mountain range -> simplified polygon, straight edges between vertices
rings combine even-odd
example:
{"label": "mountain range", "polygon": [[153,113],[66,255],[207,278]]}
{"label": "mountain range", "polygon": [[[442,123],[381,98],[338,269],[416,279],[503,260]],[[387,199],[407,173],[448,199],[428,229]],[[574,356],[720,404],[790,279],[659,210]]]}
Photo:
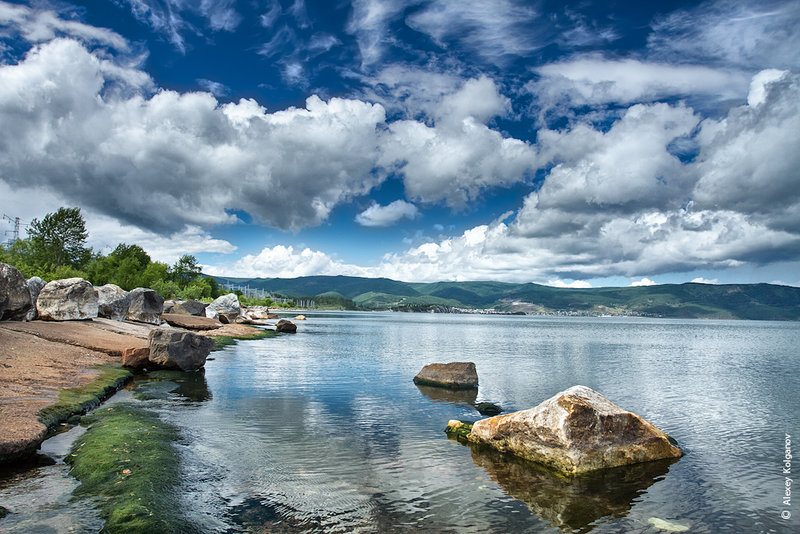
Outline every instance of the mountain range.
{"label": "mountain range", "polygon": [[583,288],[579,289],[553,287],[532,283],[462,282],[411,283],[382,278],[368,278],[344,276],[309,276],[294,278],[239,278],[215,277],[223,286],[266,291],[275,296],[313,300],[322,308],[410,311],[475,312],[491,310],[501,313],[592,315],[626,315],[656,317],[779,320],[800,320],[800,288],[769,284],[733,284],[719,285],[692,283],[628,287]]}

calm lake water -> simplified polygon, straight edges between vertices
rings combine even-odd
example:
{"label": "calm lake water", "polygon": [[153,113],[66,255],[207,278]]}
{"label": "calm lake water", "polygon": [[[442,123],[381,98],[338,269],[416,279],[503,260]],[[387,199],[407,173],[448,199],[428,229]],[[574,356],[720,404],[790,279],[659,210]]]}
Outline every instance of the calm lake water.
{"label": "calm lake water", "polygon": [[[143,382],[117,400],[142,403],[181,429],[180,451],[185,478],[180,490],[187,516],[203,532],[538,532],[658,533],[656,518],[689,528],[689,532],[798,532],[800,497],[783,507],[784,476],[781,472],[786,433],[800,444],[800,324],[782,322],[480,316],[383,313],[312,313],[294,335],[240,343],[213,354],[204,374],[187,375],[182,381]],[[623,407],[646,418],[676,439],[687,455],[675,463],[653,463],[574,480],[564,480],[532,467],[449,440],[442,430],[449,419],[480,419],[470,404],[477,396],[416,387],[411,380],[424,363],[474,360],[481,381],[477,399],[498,403],[507,411],[529,408],[576,383],[591,387]],[[97,515],[90,503],[68,498],[75,484],[60,464],[0,482],[0,504],[20,512],[0,521],[0,532],[97,532]],[[786,508],[794,514],[790,520],[780,518]],[[30,498],[47,501],[37,508]]]}

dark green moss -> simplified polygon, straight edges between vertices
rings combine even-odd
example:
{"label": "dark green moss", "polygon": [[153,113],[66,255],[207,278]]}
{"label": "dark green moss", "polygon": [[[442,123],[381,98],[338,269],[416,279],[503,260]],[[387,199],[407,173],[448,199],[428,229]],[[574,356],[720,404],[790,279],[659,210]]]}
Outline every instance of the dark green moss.
{"label": "dark green moss", "polygon": [[58,424],[68,421],[73,416],[85,413],[89,410],[98,406],[131,379],[133,375],[131,371],[118,365],[106,365],[95,368],[101,370],[101,374],[94,380],[87,385],[75,388],[60,390],[58,402],[41,410],[38,415],[39,419],[49,430],[53,430]]}
{"label": "dark green moss", "polygon": [[90,426],[86,433],[76,441],[66,461],[72,466],[70,473],[82,483],[74,492],[76,496],[96,498],[101,515],[106,521],[103,532],[111,534],[120,533],[189,533],[197,531],[181,514],[176,490],[179,483],[179,457],[172,444],[179,436],[176,428],[163,422],[155,413],[137,408],[129,404],[120,403],[97,411],[82,421]]}
{"label": "dark green moss", "polygon": [[458,440],[459,441],[467,441],[468,437],[472,430],[474,422],[464,421],[450,420],[445,430],[449,438]]}
{"label": "dark green moss", "polygon": [[271,330],[261,330],[257,333],[246,336],[213,336],[214,341],[214,345],[212,348],[212,352],[234,344],[239,340],[253,340],[269,338],[276,336],[276,332]]}
{"label": "dark green moss", "polygon": [[483,415],[492,416],[498,415],[502,412],[502,408],[499,406],[490,402],[480,402],[473,405],[477,411]]}

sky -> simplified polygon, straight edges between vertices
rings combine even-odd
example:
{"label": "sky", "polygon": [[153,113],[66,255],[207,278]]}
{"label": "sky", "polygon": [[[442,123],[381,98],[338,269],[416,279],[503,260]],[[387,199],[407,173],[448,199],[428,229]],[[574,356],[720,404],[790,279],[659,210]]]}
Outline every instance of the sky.
{"label": "sky", "polygon": [[1,238],[10,238],[16,216],[25,224],[63,206],[81,207],[94,250],[108,254],[119,242],[140,244],[156,260],[172,263],[182,254],[194,254],[207,274],[250,277],[284,277],[343,274],[413,281],[490,280],[570,287],[621,286],[687,282],[800,284],[800,1],[689,1],[331,0],[0,0],[0,190]]}

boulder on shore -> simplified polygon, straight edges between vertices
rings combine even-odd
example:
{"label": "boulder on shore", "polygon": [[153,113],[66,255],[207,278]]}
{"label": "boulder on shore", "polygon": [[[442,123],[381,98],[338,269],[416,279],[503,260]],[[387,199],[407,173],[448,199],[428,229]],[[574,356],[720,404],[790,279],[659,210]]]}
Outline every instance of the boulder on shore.
{"label": "boulder on shore", "polygon": [[146,367],[149,361],[150,349],[146,347],[132,347],[123,349],[122,356],[122,366],[138,369]]}
{"label": "boulder on shore", "polygon": [[130,297],[129,293],[113,283],[94,288],[98,296],[98,316],[119,321],[125,321],[128,315],[130,303]]}
{"label": "boulder on shore", "polygon": [[98,298],[91,283],[81,278],[71,278],[67,279],[50,281],[43,287],[38,296],[36,305],[39,318],[45,320],[63,321],[91,319],[98,317]]}
{"label": "boulder on shore", "polygon": [[276,331],[284,333],[296,333],[298,327],[292,322],[284,319],[280,319],[276,324]]}
{"label": "boulder on shore", "polygon": [[17,269],[10,265],[4,263],[0,263],[0,320],[22,320],[26,315],[32,305],[30,293],[24,277]]}
{"label": "boulder on shore", "polygon": [[186,331],[182,331],[169,328],[154,328],[148,336],[149,348],[149,361],[162,369],[177,369],[185,371],[194,371],[203,367],[214,344],[214,340],[206,336],[196,334]]}
{"label": "boulder on shore", "polygon": [[470,389],[478,387],[478,376],[474,362],[452,362],[450,363],[436,363],[425,365],[421,371],[415,376],[413,380],[415,384],[454,389]]}
{"label": "boulder on shore", "polygon": [[27,312],[25,318],[26,321],[30,321],[34,320],[39,316],[35,305],[42,288],[46,285],[46,282],[38,276],[34,276],[27,280],[26,281],[31,300],[31,307]]}
{"label": "boulder on shore", "polygon": [[160,317],[171,326],[184,328],[192,330],[211,330],[219,328],[223,326],[222,323],[210,318],[183,314],[169,313],[165,313]]}
{"label": "boulder on shore", "polygon": [[270,318],[269,308],[265,306],[251,306],[241,309],[244,316],[251,320],[266,320]]}
{"label": "boulder on shore", "polygon": [[198,300],[191,299],[184,301],[176,301],[169,312],[173,314],[190,315],[192,316],[205,317],[206,304]]}
{"label": "boulder on shore", "polygon": [[661,430],[639,416],[624,410],[597,392],[585,386],[574,386],[554,396],[531,409],[493,417],[475,422],[466,438],[471,442],[485,444],[497,449],[549,467],[567,475],[576,475],[596,470],[655,460],[680,457],[682,453]]}
{"label": "boulder on shore", "polygon": [[238,316],[241,314],[241,307],[237,295],[233,293],[221,296],[216,299],[205,308],[206,317],[217,319],[224,324],[233,324]]}
{"label": "boulder on shore", "polygon": [[159,295],[156,291],[148,288],[136,288],[129,293],[130,301],[127,318],[129,320],[151,324],[160,325],[161,321],[160,317],[163,310],[164,298]]}

